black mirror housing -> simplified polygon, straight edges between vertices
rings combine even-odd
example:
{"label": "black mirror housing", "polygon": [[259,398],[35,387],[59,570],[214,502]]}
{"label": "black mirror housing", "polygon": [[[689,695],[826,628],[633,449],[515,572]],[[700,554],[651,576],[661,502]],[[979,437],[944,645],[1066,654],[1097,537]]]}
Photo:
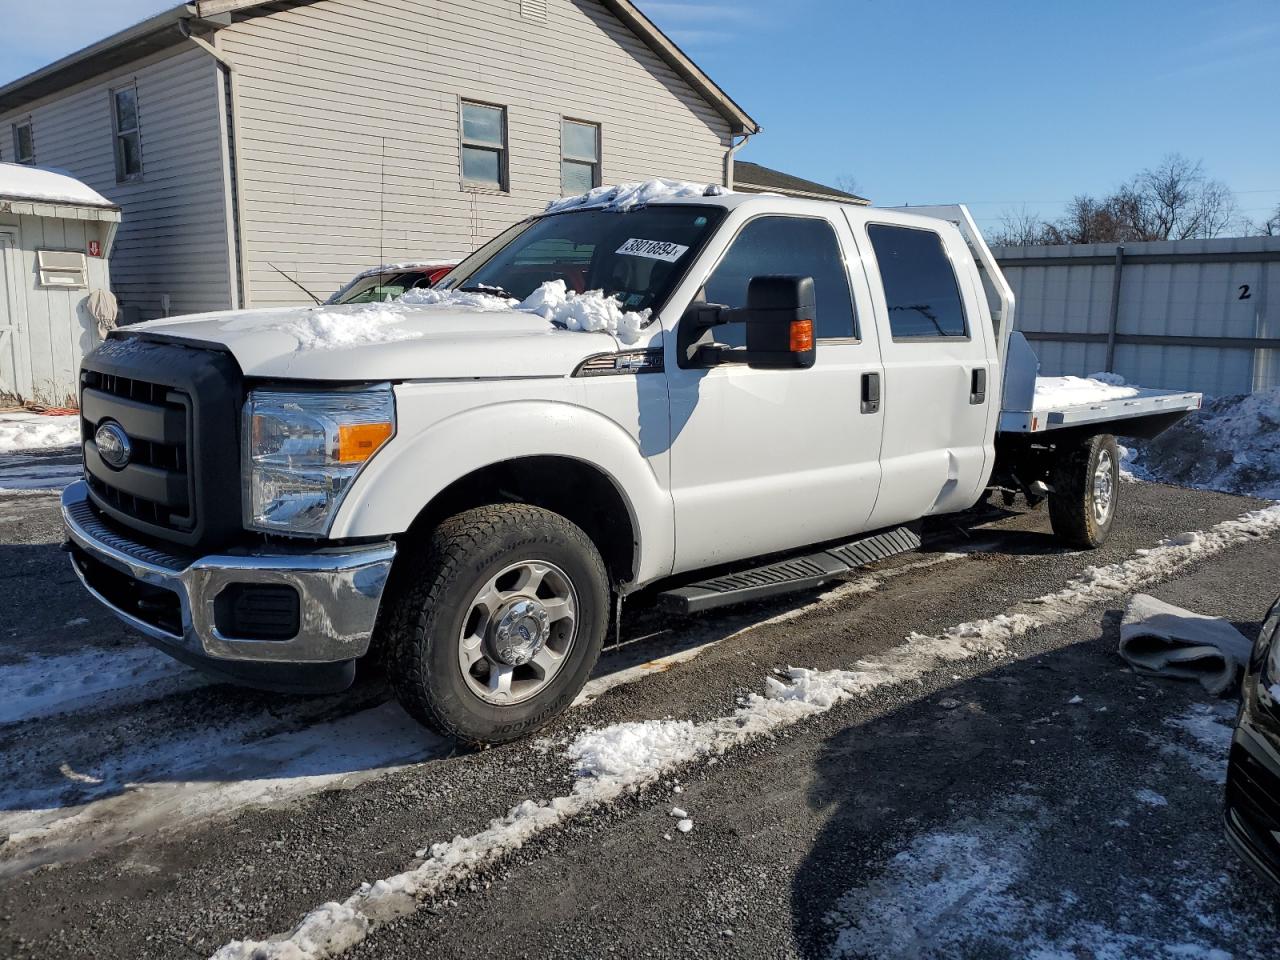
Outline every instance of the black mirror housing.
{"label": "black mirror housing", "polygon": [[760,369],[809,368],[816,362],[815,314],[816,301],[812,277],[775,275],[753,277],[748,284],[746,316],[746,363],[750,368]]}

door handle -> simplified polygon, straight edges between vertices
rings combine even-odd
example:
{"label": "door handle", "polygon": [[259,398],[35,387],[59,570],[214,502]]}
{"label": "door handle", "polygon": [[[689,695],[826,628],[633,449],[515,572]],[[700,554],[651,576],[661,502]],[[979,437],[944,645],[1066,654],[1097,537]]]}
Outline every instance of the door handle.
{"label": "door handle", "polygon": [[864,373],[861,378],[861,414],[873,414],[878,412],[880,408],[881,384],[879,372]]}
{"label": "door handle", "polygon": [[972,370],[971,383],[971,391],[969,401],[971,405],[984,404],[986,398],[987,370],[984,368],[976,368]]}

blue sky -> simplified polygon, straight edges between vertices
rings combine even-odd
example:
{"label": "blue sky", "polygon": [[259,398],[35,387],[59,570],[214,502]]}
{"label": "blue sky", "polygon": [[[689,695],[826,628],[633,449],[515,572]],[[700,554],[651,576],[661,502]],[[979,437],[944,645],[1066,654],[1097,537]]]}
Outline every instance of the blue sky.
{"label": "blue sky", "polygon": [[[1260,220],[1280,202],[1280,126],[1275,96],[1280,80],[1280,4],[1274,0],[1108,0],[979,0],[970,3],[916,0],[638,0],[640,6],[765,128],[740,156],[830,184],[847,175],[878,204],[967,201],[985,223],[1022,207],[1051,217],[1075,193],[1102,193],[1172,151],[1203,161],[1207,171],[1234,189],[1243,214]],[[5,82],[169,6],[164,0],[0,0],[5,28],[0,34],[0,82]]]}

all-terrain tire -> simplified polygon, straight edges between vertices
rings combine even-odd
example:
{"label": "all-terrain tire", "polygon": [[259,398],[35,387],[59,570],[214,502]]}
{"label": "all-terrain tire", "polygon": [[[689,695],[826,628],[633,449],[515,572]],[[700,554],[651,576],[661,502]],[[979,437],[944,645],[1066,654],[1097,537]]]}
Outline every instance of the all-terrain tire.
{"label": "all-terrain tire", "polygon": [[[557,513],[525,504],[497,504],[472,509],[442,521],[429,535],[403,549],[396,561],[391,613],[387,621],[385,658],[388,680],[398,700],[411,716],[430,728],[472,746],[491,745],[518,739],[549,723],[572,703],[598,661],[609,620],[610,583],[598,549],[581,529]],[[500,705],[484,701],[469,687],[459,661],[459,640],[477,590],[506,567],[524,560],[548,561],[565,574],[576,594],[578,612],[573,639],[561,667],[537,695],[518,703]]]}
{"label": "all-terrain tire", "polygon": [[1065,544],[1079,549],[1093,549],[1102,545],[1108,537],[1115,518],[1119,495],[1119,456],[1115,437],[1098,433],[1072,447],[1059,450],[1051,478],[1052,490],[1048,500],[1052,530],[1058,539]]}

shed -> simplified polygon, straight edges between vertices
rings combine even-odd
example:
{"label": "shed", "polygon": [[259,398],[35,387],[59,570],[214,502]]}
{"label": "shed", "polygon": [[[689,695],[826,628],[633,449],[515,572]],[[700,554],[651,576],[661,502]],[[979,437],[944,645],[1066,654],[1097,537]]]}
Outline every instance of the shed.
{"label": "shed", "polygon": [[88,306],[94,291],[110,292],[108,258],[121,216],[120,208],[78,180],[58,170],[0,162],[0,397],[53,405],[73,405],[77,396],[77,377],[81,358],[99,342],[98,322]]}

